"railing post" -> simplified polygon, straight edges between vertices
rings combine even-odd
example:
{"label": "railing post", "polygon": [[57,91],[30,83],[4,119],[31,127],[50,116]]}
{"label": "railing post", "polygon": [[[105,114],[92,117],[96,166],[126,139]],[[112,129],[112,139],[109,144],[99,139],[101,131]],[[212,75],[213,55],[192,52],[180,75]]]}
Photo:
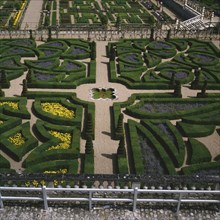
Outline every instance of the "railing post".
{"label": "railing post", "polygon": [[92,195],[93,195],[92,191],[89,191],[89,211],[93,210],[92,209]]}
{"label": "railing post", "polygon": [[182,193],[180,193],[179,196],[177,207],[177,212],[176,210],[177,218],[179,216],[180,204],[181,206]]}
{"label": "railing post", "polygon": [[136,210],[137,199],[138,189],[139,188],[135,187],[134,190],[133,204],[133,212],[137,211]]}
{"label": "railing post", "polygon": [[47,198],[46,186],[43,186],[42,189],[43,198],[44,204],[44,209],[47,210],[48,209],[48,205]]}
{"label": "railing post", "polygon": [[3,209],[4,207],[4,206],[2,198],[1,191],[0,194],[0,208]]}

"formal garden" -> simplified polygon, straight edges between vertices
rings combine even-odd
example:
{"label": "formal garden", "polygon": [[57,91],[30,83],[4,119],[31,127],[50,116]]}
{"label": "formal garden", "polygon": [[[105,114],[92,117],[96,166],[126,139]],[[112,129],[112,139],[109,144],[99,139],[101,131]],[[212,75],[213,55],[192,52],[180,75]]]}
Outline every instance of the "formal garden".
{"label": "formal garden", "polygon": [[0,28],[4,28],[9,26],[13,27],[17,27],[17,25],[19,25],[20,20],[21,22],[22,15],[27,6],[29,1],[27,0],[15,0],[17,1],[9,0],[1,0],[0,3]]}
{"label": "formal garden", "polygon": [[[170,39],[168,35],[166,40],[143,39],[135,40],[121,40],[117,42],[110,42],[106,48],[109,60],[109,81],[125,85],[129,89],[133,89],[132,94],[126,102],[117,102],[119,96],[113,87],[105,88],[93,88],[90,92],[90,101],[80,100],[73,91],[81,84],[96,83],[96,43],[77,39],[50,39],[46,42],[37,42],[32,39],[0,39],[0,71],[1,75],[0,106],[0,149],[6,156],[1,155],[0,160],[1,167],[0,171],[8,173],[18,172],[29,173],[69,173],[73,174],[94,173],[94,158],[93,141],[95,137],[95,105],[93,101],[111,99],[113,103],[110,114],[112,125],[112,136],[119,141],[117,153],[117,167],[113,173],[126,174],[135,174],[154,175],[156,170],[159,175],[218,174],[220,163],[220,154],[219,150],[203,143],[200,139],[220,134],[220,94],[216,92],[208,93],[207,90],[220,90],[219,59],[219,50],[210,42],[206,42],[194,39]],[[12,97],[5,96],[5,91],[11,89],[11,81],[17,78],[21,79],[22,91],[20,95]],[[182,89],[185,87],[193,91],[198,90],[197,97],[182,98]],[[10,161],[21,162],[21,167],[16,171],[10,168]],[[147,94],[147,90],[167,90],[167,92],[153,92]],[[80,145],[80,139],[85,139],[85,146]],[[146,91],[139,94],[136,89]],[[79,150],[85,147],[85,153]]]}
{"label": "formal garden", "polygon": [[99,26],[102,25],[106,26],[107,24],[111,25],[116,26],[120,24],[125,24],[154,25],[157,19],[163,22],[172,21],[172,19],[164,12],[160,11],[160,6],[154,5],[154,7],[148,7],[148,3],[143,3],[132,1],[119,0],[115,1],[108,0],[100,1],[93,0],[81,1],[71,1],[59,0],[59,7],[57,7],[57,2],[54,0],[52,1],[44,1],[44,11],[47,12],[43,18],[42,16],[42,24],[45,26],[54,26],[58,24],[58,19],[60,27],[69,26],[73,24],[76,25],[80,24],[81,25]]}
{"label": "formal garden", "polygon": [[[206,93],[206,89],[219,90],[219,51],[211,42],[205,42],[194,39],[169,39],[169,37],[164,41],[156,41],[149,39],[143,40],[122,40],[118,42],[108,44],[108,51],[110,59],[110,81],[121,83],[132,89],[136,89],[157,90],[174,89],[173,93],[165,93],[133,94],[126,102],[120,103],[114,103],[112,109],[116,139],[121,139],[125,135],[128,145],[128,157],[125,156],[125,150],[120,156],[118,160],[119,168],[121,172],[127,173],[129,164],[130,172],[143,175],[154,175],[156,170],[160,175],[195,174],[219,174],[219,168],[220,164],[219,157],[219,144],[216,148],[217,154],[211,155],[209,147],[198,140],[202,137],[208,137],[216,132],[219,139],[219,129],[215,126],[219,126],[220,111],[219,110],[219,101],[220,95],[217,93]],[[202,91],[197,93],[197,97],[187,98],[182,98],[181,87],[189,88],[193,90],[197,89]],[[123,127],[123,117],[130,117]]]}

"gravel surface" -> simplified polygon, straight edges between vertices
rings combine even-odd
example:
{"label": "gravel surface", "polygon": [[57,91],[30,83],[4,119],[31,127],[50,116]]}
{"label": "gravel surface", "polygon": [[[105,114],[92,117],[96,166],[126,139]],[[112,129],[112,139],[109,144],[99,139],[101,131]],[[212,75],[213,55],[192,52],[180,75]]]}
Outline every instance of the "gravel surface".
{"label": "gravel surface", "polygon": [[95,208],[89,212],[85,209],[79,208],[58,208],[60,207],[49,208],[46,212],[42,209],[34,207],[24,207],[16,206],[12,207],[6,206],[5,208],[0,210],[0,219],[3,220],[65,220],[69,220],[73,219],[80,220],[100,220],[109,220],[113,219],[124,220],[135,220],[139,219],[159,220],[170,220],[174,219],[183,220],[210,220],[208,219],[216,220],[220,220],[220,212],[200,209],[200,210],[189,209],[187,210],[180,210],[178,218],[175,212],[167,209],[151,209],[153,208],[145,209],[146,208],[138,209],[135,213],[127,209],[119,209],[113,208],[106,206]]}

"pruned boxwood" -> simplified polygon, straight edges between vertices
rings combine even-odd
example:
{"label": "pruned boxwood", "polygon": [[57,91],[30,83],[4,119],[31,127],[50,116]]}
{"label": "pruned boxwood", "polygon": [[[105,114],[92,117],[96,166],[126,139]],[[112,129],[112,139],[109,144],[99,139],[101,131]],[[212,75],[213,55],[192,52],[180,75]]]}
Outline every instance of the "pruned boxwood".
{"label": "pruned boxwood", "polygon": [[[36,124],[35,131],[35,133],[39,139],[43,142],[45,142],[33,151],[31,153],[24,162],[22,166],[27,167],[32,166],[45,161],[58,160],[70,160],[79,158],[80,146],[80,131],[79,129],[75,127],[71,127],[59,126],[48,123],[38,120]],[[72,137],[70,145],[71,146],[67,149],[56,149],[48,150],[51,146],[55,146],[62,142],[62,141],[55,137],[50,134],[49,131],[57,131],[63,133],[70,133]]]}
{"label": "pruned boxwood", "polygon": [[45,173],[45,171],[55,171],[55,172],[60,170],[61,169],[67,169],[67,173],[73,174],[77,174],[78,172],[78,161],[76,160],[59,160],[57,161],[51,161],[43,162],[39,164],[32,166],[29,167],[25,169],[24,173]]}
{"label": "pruned boxwood", "polygon": [[[22,157],[31,150],[38,146],[38,141],[34,138],[30,132],[30,125],[28,121],[27,123],[20,125],[0,135],[0,144],[1,150],[7,154],[16,161],[18,161],[22,160]],[[17,146],[9,141],[8,138],[14,136],[17,132],[21,133],[25,140],[25,141],[21,146]]]}
{"label": "pruned boxwood", "polygon": [[211,135],[215,130],[215,125],[206,124],[200,125],[202,124],[196,124],[181,122],[177,122],[177,128],[179,129],[183,136],[188,137],[205,137]]}
{"label": "pruned boxwood", "polygon": [[[63,124],[68,125],[73,125],[81,127],[82,113],[82,108],[81,106],[77,106],[71,103],[67,102],[67,100],[62,98],[56,97],[58,98],[47,98],[35,99],[35,102],[33,103],[34,113],[39,117],[44,120],[49,121],[47,122],[63,125]],[[73,110],[75,115],[73,118],[69,118],[61,117],[48,113],[42,110],[41,103],[45,102],[52,102],[59,103],[68,109]]]}
{"label": "pruned boxwood", "polygon": [[188,158],[187,162],[189,165],[192,164],[199,164],[205,162],[211,162],[212,157],[209,151],[204,144],[195,139],[191,138],[189,138],[187,143],[188,149],[187,147],[188,153]]}
{"label": "pruned boxwood", "polygon": [[16,109],[14,109],[6,105],[4,105],[0,106],[0,110],[1,108],[3,109],[3,113],[9,116],[17,117],[25,119],[30,119],[30,114],[27,110],[26,106],[27,102],[27,99],[24,97],[0,97],[0,102],[13,102],[18,103],[18,110]]}
{"label": "pruned boxwood", "polygon": [[[8,168],[9,170],[10,166],[10,162],[5,158],[1,155],[0,156],[0,166],[2,170],[2,168],[6,169],[4,168]],[[1,170],[0,171],[1,173]]]}
{"label": "pruned boxwood", "polygon": [[21,124],[22,122],[21,118],[14,117],[10,117],[3,114],[0,114],[0,120],[4,122],[1,124],[0,125],[0,134],[1,134],[7,131],[12,129],[17,126]]}

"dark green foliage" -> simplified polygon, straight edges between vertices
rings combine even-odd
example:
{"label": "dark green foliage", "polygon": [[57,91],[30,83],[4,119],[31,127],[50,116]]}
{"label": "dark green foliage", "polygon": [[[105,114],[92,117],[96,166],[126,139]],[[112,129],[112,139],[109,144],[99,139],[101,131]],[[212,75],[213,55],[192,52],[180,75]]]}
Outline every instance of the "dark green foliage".
{"label": "dark green foliage", "polygon": [[5,95],[4,90],[3,92],[1,85],[0,88],[0,97],[4,97]]}
{"label": "dark green foliage", "polygon": [[0,168],[10,168],[10,164],[8,160],[6,160],[1,154],[0,157]]}
{"label": "dark green foliage", "polygon": [[93,40],[91,43],[91,60],[95,60],[96,58],[96,44]]}
{"label": "dark green foliage", "polygon": [[27,92],[28,90],[27,84],[27,80],[25,78],[23,81],[23,85],[22,94],[24,97]]}
{"label": "dark green foliage", "polygon": [[180,81],[177,81],[176,79],[174,91],[174,96],[180,98],[182,97],[181,89],[181,85]]}
{"label": "dark green foliage", "polygon": [[90,137],[94,137],[94,130],[93,121],[92,114],[90,113],[88,113],[86,118],[85,127],[85,137],[92,136]]}
{"label": "dark green foliage", "polygon": [[[0,147],[3,152],[4,152],[16,161],[21,161],[23,156],[31,150],[38,146],[38,141],[34,138],[30,132],[30,126],[29,122],[26,123],[21,125],[11,130],[7,131],[0,135]],[[18,147],[14,144],[13,144],[7,139],[10,137],[14,136],[14,135],[19,132],[22,133],[23,138],[24,136],[25,142],[25,143]]]}
{"label": "dark green foliage", "polygon": [[187,143],[188,149],[188,164],[194,164],[206,162],[210,162],[212,158],[210,153],[206,146],[197,140],[192,138],[189,138],[188,141],[188,145]]}
{"label": "dark green foliage", "polygon": [[194,72],[195,78],[193,82],[191,83],[191,87],[192,89],[196,89],[198,87],[200,80],[200,75],[201,73],[199,68],[196,68]]}
{"label": "dark green foliage", "polygon": [[91,135],[87,135],[86,139],[85,152],[87,154],[93,154],[94,152],[93,147],[92,136]]}
{"label": "dark green foliage", "polygon": [[117,150],[117,154],[120,155],[125,155],[126,154],[125,147],[125,142],[124,137],[121,137],[119,143],[118,149]]}
{"label": "dark green foliage", "polygon": [[215,129],[215,125],[209,124],[196,124],[181,122],[177,122],[177,128],[179,129],[183,136],[188,137],[205,137],[211,135],[213,133]]}
{"label": "dark green foliage", "polygon": [[8,83],[8,82],[7,76],[5,70],[2,70],[1,73],[1,78],[0,82],[3,83]]}
{"label": "dark green foliage", "polygon": [[155,32],[154,28],[151,28],[150,39],[152,42],[154,39],[154,32]]}
{"label": "dark green foliage", "polygon": [[116,139],[121,139],[124,135],[123,120],[124,116],[121,112],[118,119],[118,121],[115,133]]}
{"label": "dark green foliage", "polygon": [[84,169],[83,173],[88,174],[94,174],[94,154],[92,153],[90,154],[85,154],[84,163]]}

